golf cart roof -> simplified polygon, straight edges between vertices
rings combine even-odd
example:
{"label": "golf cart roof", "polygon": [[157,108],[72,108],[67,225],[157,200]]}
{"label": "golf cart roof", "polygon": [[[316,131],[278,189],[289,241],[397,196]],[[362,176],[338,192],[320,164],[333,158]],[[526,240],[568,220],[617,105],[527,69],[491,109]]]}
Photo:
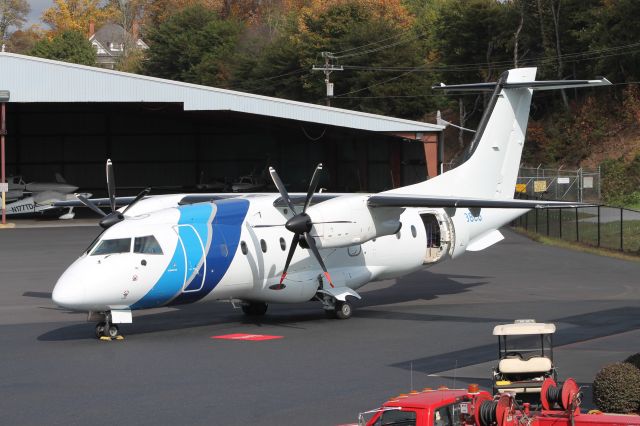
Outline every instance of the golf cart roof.
{"label": "golf cart roof", "polygon": [[555,333],[556,329],[554,324],[546,323],[538,323],[532,320],[528,321],[517,320],[513,323],[494,326],[493,335],[499,336],[520,335],[549,334]]}

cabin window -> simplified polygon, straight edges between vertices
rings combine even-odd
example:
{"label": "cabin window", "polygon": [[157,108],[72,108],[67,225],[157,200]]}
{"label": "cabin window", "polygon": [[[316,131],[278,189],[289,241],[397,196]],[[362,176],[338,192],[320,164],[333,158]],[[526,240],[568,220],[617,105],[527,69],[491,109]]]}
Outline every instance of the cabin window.
{"label": "cabin window", "polygon": [[242,240],[240,244],[241,252],[244,254],[242,255],[247,255],[248,251],[247,244],[243,241]]}
{"label": "cabin window", "polygon": [[96,248],[91,255],[105,255],[121,253],[126,253],[130,252],[131,248],[131,238],[124,238],[120,239],[115,239],[103,240],[98,244]]}
{"label": "cabin window", "polygon": [[460,418],[460,403],[456,404],[452,404],[441,407],[437,409],[434,413],[434,419],[433,426],[457,426],[461,425]]}
{"label": "cabin window", "polygon": [[163,253],[161,248],[158,242],[154,236],[150,235],[148,236],[136,237],[134,241],[134,253],[147,254],[155,254],[162,255]]}
{"label": "cabin window", "polygon": [[263,253],[266,253],[267,251],[267,244],[265,240],[263,239],[261,239],[260,242],[261,248]]}
{"label": "cabin window", "polygon": [[361,245],[357,245],[353,246],[349,246],[348,249],[348,254],[353,257],[358,256],[361,252]]}
{"label": "cabin window", "polygon": [[414,239],[415,238],[417,237],[417,231],[415,226],[413,224],[411,227],[411,233]]}
{"label": "cabin window", "polygon": [[283,252],[284,251],[286,250],[286,243],[284,239],[285,238],[280,237],[279,242],[280,242],[280,246]]}

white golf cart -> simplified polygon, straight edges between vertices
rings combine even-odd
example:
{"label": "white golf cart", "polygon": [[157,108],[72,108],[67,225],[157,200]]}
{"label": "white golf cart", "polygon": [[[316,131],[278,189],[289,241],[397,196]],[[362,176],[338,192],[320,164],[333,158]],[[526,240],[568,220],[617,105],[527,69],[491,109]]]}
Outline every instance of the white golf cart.
{"label": "white golf cart", "polygon": [[493,392],[513,392],[519,395],[526,394],[539,394],[544,380],[548,377],[556,379],[556,372],[553,362],[552,336],[556,329],[554,324],[546,323],[538,323],[533,320],[516,320],[514,323],[494,326],[493,335],[498,336],[498,363],[493,372]]}

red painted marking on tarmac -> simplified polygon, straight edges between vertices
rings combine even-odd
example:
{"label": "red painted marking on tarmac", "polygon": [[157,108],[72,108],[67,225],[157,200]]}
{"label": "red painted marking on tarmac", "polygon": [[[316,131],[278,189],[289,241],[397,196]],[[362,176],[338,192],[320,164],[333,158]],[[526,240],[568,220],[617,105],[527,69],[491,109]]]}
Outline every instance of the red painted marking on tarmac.
{"label": "red painted marking on tarmac", "polygon": [[216,336],[211,336],[212,339],[241,340],[246,341],[261,341],[279,339],[283,338],[284,336],[252,334],[239,333],[235,333],[231,334]]}

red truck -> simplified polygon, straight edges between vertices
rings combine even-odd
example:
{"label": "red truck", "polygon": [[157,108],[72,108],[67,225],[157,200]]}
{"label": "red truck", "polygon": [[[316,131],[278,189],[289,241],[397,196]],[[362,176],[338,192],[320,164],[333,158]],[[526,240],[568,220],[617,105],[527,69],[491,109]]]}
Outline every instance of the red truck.
{"label": "red truck", "polygon": [[[533,411],[528,403],[520,405],[516,400],[513,393],[502,393],[495,396],[479,390],[477,385],[470,385],[467,390],[440,388],[436,390],[426,389],[421,392],[413,392],[393,398],[386,402],[378,409],[360,414],[358,425],[363,426],[494,426],[543,426],[640,425],[640,415],[609,414],[597,412],[582,413],[580,409],[580,395],[579,388],[573,379],[569,379],[559,386],[553,379],[549,378],[544,381],[541,391],[541,409]],[[369,420],[364,419],[371,416]]]}

